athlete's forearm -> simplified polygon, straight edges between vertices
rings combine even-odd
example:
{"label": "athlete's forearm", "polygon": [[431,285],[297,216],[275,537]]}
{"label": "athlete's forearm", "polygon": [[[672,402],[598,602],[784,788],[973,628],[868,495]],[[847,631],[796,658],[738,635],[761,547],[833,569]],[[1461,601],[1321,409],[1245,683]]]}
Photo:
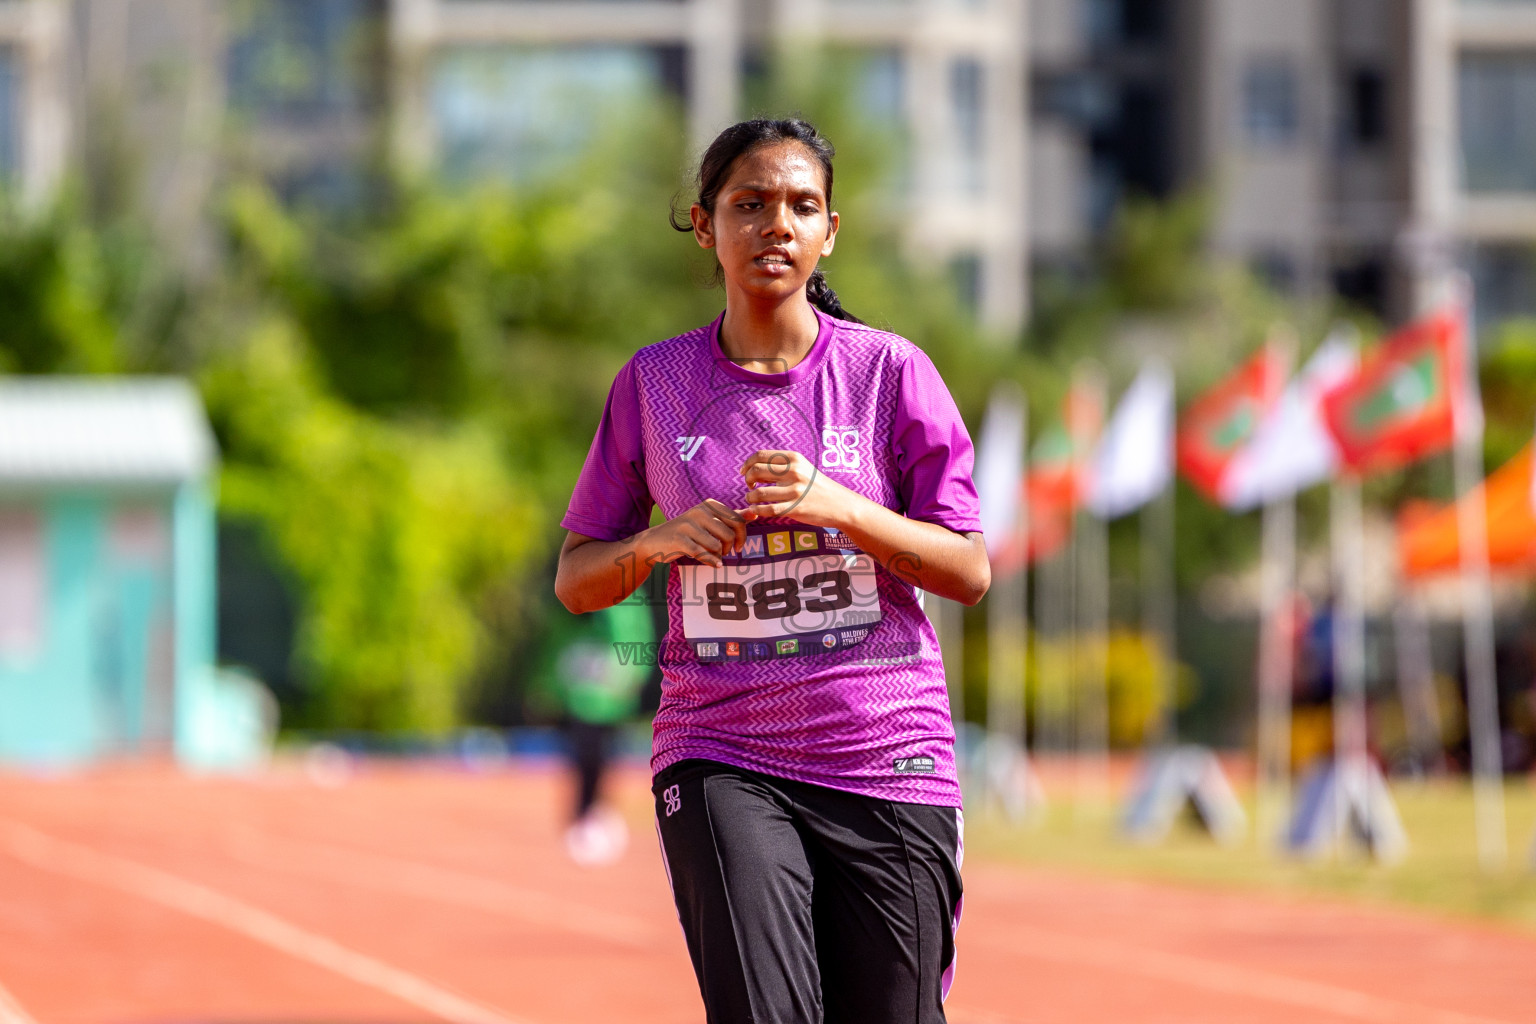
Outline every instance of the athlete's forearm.
{"label": "athlete's forearm", "polygon": [[610,607],[630,596],[651,574],[655,553],[647,542],[648,530],[625,539],[608,542],[570,534],[561,550],[555,583],[556,597],[574,614],[581,614]]}
{"label": "athlete's forearm", "polygon": [[981,533],[958,533],[936,524],[910,519],[865,498],[857,497],[849,506],[839,526],[859,547],[900,578],[936,595],[954,600],[969,606],[978,603],[990,586],[990,567]]}

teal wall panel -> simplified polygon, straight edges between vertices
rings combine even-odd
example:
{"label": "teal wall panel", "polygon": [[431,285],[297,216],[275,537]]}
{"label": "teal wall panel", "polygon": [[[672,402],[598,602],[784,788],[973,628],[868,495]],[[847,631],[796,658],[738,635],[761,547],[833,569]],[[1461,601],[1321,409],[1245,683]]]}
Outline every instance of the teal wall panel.
{"label": "teal wall panel", "polygon": [[25,502],[9,501],[41,512],[47,575],[41,641],[34,656],[0,661],[0,761],[38,767],[66,767],[117,754],[151,753],[168,749],[172,736],[176,679],[173,594],[174,498],[166,489],[152,494],[139,490],[116,494],[93,490],[36,496]]}
{"label": "teal wall panel", "polygon": [[94,496],[65,496],[43,500],[45,550],[48,569],[44,635],[39,656],[29,664],[0,668],[0,757],[42,766],[63,766],[87,760],[97,752],[101,731],[96,698],[97,647],[94,642],[101,592],[100,568],[103,552],[105,503]]}
{"label": "teal wall panel", "polygon": [[185,762],[195,759],[201,744],[195,731],[203,717],[196,713],[199,690],[213,688],[216,651],[216,522],[212,490],[206,482],[196,481],[179,486],[174,501],[173,532],[173,594],[175,649],[175,745],[178,757]]}

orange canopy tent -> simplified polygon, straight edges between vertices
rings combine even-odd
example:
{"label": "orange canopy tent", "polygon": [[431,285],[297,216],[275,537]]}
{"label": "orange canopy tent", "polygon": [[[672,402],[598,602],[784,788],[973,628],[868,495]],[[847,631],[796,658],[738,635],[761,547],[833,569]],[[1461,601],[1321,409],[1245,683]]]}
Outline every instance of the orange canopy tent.
{"label": "orange canopy tent", "polygon": [[[1485,495],[1490,566],[1503,569],[1536,571],[1536,515],[1532,495],[1533,445],[1528,446],[1492,475],[1477,489]],[[1431,511],[1410,509],[1400,518],[1398,542],[1400,561],[1404,575],[1413,578],[1460,569],[1457,502]],[[1459,500],[1471,500],[1470,494]]]}

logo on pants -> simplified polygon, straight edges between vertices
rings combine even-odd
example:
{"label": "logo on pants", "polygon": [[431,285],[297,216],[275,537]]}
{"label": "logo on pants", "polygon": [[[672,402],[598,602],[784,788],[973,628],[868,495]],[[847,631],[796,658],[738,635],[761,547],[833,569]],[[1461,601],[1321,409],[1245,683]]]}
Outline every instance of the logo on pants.
{"label": "logo on pants", "polygon": [[662,795],[665,806],[665,815],[670,818],[673,814],[679,810],[681,805],[680,784],[674,784],[663,791]]}

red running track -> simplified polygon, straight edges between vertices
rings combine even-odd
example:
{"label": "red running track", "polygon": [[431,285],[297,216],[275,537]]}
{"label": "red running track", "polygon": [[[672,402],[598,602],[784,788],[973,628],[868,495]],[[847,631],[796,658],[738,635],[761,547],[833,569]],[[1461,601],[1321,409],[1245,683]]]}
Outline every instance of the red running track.
{"label": "red running track", "polygon": [[[622,773],[616,792],[635,833],[629,853],[613,868],[582,869],[565,862],[558,839],[567,786],[557,772],[537,768],[481,774],[440,767],[366,765],[341,786],[318,786],[298,771],[276,771],[257,780],[188,779],[163,770],[127,768],[53,781],[0,775],[0,1024],[384,1023],[444,1020],[477,1024],[698,1024],[703,1016],[658,857],[644,778]],[[972,859],[964,867],[967,895],[950,1017],[957,1024],[1366,1022],[1370,1024],[1524,1024],[1536,1020],[1536,938],[1403,913],[1054,874]]]}

